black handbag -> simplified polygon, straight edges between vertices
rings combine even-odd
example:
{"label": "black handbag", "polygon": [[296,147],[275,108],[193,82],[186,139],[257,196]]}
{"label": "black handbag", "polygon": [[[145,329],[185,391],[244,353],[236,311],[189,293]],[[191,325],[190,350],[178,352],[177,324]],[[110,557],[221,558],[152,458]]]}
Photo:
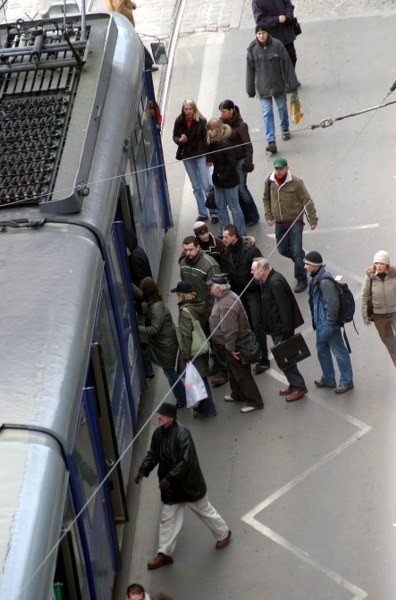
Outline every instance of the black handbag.
{"label": "black handbag", "polygon": [[374,312],[373,308],[372,291],[372,278],[370,278],[369,297],[368,295],[367,304],[367,317],[369,321],[373,321],[375,319],[373,318]]}
{"label": "black handbag", "polygon": [[259,361],[261,357],[261,350],[257,340],[256,336],[253,331],[250,330],[244,334],[239,335],[236,345],[236,352],[239,352],[239,357],[242,364],[251,364],[255,363]]}
{"label": "black handbag", "polygon": [[301,26],[298,21],[295,17],[293,23],[292,27],[293,31],[296,36],[300,35],[302,33],[302,29]]}
{"label": "black handbag", "polygon": [[215,197],[214,188],[212,185],[207,195],[205,203],[206,208],[211,209],[217,209],[217,207],[215,201]]}
{"label": "black handbag", "polygon": [[278,366],[282,371],[306,358],[307,358],[311,355],[310,351],[302,335],[299,333],[277,344],[270,349]]}

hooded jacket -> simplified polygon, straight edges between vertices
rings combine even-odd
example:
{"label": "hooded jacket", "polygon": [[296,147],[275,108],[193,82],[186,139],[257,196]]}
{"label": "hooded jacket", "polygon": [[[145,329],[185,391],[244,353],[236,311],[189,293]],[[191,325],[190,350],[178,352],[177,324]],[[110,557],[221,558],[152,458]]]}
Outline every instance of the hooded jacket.
{"label": "hooded jacket", "polygon": [[277,222],[293,221],[296,219],[303,221],[305,211],[310,224],[317,224],[318,220],[315,205],[308,192],[302,179],[293,176],[289,169],[284,183],[280,186],[276,183],[274,171],[265,181],[263,201],[264,203],[265,217],[266,221],[273,220]]}
{"label": "hooded jacket", "polygon": [[186,502],[195,502],[205,496],[207,489],[201,469],[193,440],[189,431],[175,420],[168,428],[161,426],[156,429],[152,437],[150,448],[139,469],[142,474],[147,477],[158,464],[158,481],[165,479],[170,483],[169,489],[161,489],[161,499],[163,503],[169,505]]}
{"label": "hooded jacket", "polygon": [[179,260],[181,281],[187,281],[191,284],[199,299],[205,302],[207,307],[207,316],[208,316],[214,301],[207,283],[211,279],[213,274],[220,273],[220,269],[217,261],[202,250],[200,250],[195,257],[191,258],[191,259],[184,256]]}
{"label": "hooded jacket", "polygon": [[228,124],[231,128],[231,133],[229,139],[234,148],[235,155],[237,160],[245,159],[244,165],[246,166],[248,171],[252,171],[254,167],[253,164],[253,148],[247,124],[243,120],[241,116],[235,111],[231,119],[227,120],[222,119],[224,123]]}
{"label": "hooded jacket", "polygon": [[396,267],[390,266],[386,274],[384,279],[380,278],[376,273],[375,265],[372,265],[366,269],[365,279],[362,291],[362,313],[363,321],[367,324],[369,321],[367,313],[367,308],[370,291],[370,280],[371,282],[371,293],[373,309],[374,314],[389,314],[396,313]]}
{"label": "hooded jacket", "polygon": [[231,127],[227,124],[225,124],[225,133],[223,138],[210,138],[208,160],[213,163],[213,167],[212,182],[215,187],[226,188],[232,188],[239,185],[239,176],[236,167],[236,157],[235,152],[230,141],[230,137],[232,132]]}
{"label": "hooded jacket", "polygon": [[285,94],[296,91],[300,84],[297,78],[290,58],[283,44],[278,40],[269,35],[266,45],[259,43],[257,39],[251,42],[247,50],[246,90],[249,97],[253,97],[256,95],[260,98],[266,98]]}
{"label": "hooded jacket", "polygon": [[134,230],[130,229],[125,229],[125,241],[128,251],[128,261],[130,269],[130,276],[132,283],[138,286],[145,277],[152,277],[151,269],[148,258],[144,250],[138,246],[137,236]]}
{"label": "hooded jacket", "polygon": [[312,317],[312,322],[314,330],[324,324],[333,326],[340,327],[337,323],[339,313],[340,301],[337,289],[333,282],[325,277],[332,277],[331,273],[327,271],[324,264],[315,272],[311,273],[311,279],[309,287],[309,301]]}

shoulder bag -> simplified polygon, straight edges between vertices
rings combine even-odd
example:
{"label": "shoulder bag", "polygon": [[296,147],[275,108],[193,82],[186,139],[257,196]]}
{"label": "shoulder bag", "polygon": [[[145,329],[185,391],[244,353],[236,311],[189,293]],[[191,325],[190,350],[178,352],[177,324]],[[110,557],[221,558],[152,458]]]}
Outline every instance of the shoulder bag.
{"label": "shoulder bag", "polygon": [[236,345],[236,352],[239,352],[239,357],[242,364],[251,364],[255,363],[259,361],[261,357],[261,350],[258,342],[256,336],[253,331],[250,330],[245,333],[239,336]]}
{"label": "shoulder bag", "polygon": [[[181,310],[186,312],[191,320],[192,326],[191,357],[195,358],[200,356],[209,352],[209,343],[200,323],[190,312],[187,308],[182,308]],[[180,328],[176,327],[179,344],[179,347],[181,347],[181,337]]]}

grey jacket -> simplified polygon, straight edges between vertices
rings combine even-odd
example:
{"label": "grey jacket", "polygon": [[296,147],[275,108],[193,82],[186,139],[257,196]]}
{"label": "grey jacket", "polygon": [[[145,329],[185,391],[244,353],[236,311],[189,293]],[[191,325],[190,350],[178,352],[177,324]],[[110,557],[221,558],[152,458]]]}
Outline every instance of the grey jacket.
{"label": "grey jacket", "polygon": [[260,98],[265,98],[284,94],[296,91],[300,84],[295,73],[291,60],[283,44],[278,40],[269,35],[266,45],[259,43],[257,39],[251,42],[247,50],[246,90],[249,97],[253,97],[256,95]]}
{"label": "grey jacket", "polygon": [[210,331],[212,332],[216,329],[213,338],[214,341],[223,346],[230,352],[236,352],[236,344],[239,336],[250,331],[250,326],[246,312],[241,301],[235,293],[230,290],[225,290],[220,298],[216,298],[209,320]]}

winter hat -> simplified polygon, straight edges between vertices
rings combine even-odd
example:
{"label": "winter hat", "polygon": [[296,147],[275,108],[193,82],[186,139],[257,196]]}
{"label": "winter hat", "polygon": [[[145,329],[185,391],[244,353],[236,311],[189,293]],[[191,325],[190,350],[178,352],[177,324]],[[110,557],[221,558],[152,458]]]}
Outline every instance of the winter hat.
{"label": "winter hat", "polygon": [[264,31],[268,33],[269,33],[269,31],[267,27],[263,23],[259,23],[256,25],[255,32],[258,33],[260,31]]}
{"label": "winter hat", "polygon": [[323,261],[322,257],[320,253],[316,251],[311,251],[306,254],[304,259],[304,263],[310,265],[310,266],[319,267],[323,265]]}
{"label": "winter hat", "polygon": [[217,273],[219,274],[214,274],[211,279],[207,281],[207,285],[216,284],[224,285],[229,283],[228,276],[226,273]]}
{"label": "winter hat", "polygon": [[382,263],[388,265],[390,265],[390,257],[388,253],[386,251],[380,250],[374,256],[373,262],[376,263]]}
{"label": "winter hat", "polygon": [[197,221],[194,225],[193,230],[194,228],[194,233],[197,237],[198,236],[209,231],[209,229],[206,223],[202,221]]}
{"label": "winter hat", "polygon": [[157,411],[158,414],[174,418],[176,418],[177,414],[177,411],[176,406],[170,403],[165,402],[160,405],[160,406]]}
{"label": "winter hat", "polygon": [[176,287],[170,290],[173,293],[177,292],[184,293],[189,293],[193,292],[193,288],[190,282],[186,281],[182,281],[178,282]]}

